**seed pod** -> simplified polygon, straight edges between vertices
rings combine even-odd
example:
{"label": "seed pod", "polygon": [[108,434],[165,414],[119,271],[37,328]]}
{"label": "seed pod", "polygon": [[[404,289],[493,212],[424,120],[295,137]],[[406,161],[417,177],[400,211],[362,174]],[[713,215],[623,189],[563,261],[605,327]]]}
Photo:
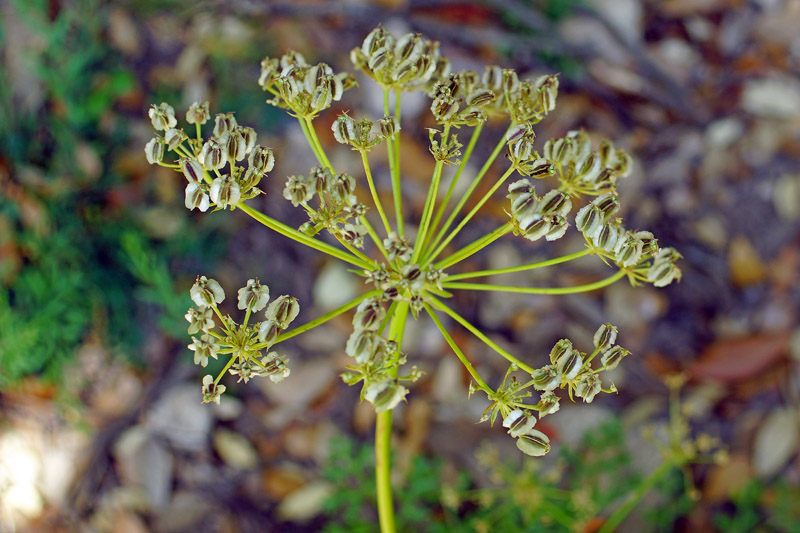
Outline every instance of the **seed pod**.
{"label": "seed pod", "polygon": [[647,231],[637,231],[633,233],[633,236],[640,240],[643,244],[642,251],[643,255],[651,256],[658,253],[658,241],[651,232]]}
{"label": "seed pod", "polygon": [[330,88],[324,84],[323,86],[317,87],[312,95],[311,104],[311,108],[316,112],[322,111],[330,106],[332,101],[332,94]]}
{"label": "seed pod", "polygon": [[483,112],[476,108],[470,108],[468,107],[458,114],[455,119],[458,124],[462,124],[473,127],[480,123],[485,122],[488,118]]}
{"label": "seed pod", "polygon": [[236,161],[240,161],[244,159],[246,155],[246,142],[242,134],[237,129],[228,134],[225,144],[226,151],[228,158],[231,162]]}
{"label": "seed pod", "polygon": [[186,178],[191,183],[200,183],[203,179],[203,169],[199,162],[193,159],[187,158],[181,158],[179,162],[182,172]]}
{"label": "seed pod", "polygon": [[243,288],[239,289],[237,305],[240,310],[250,309],[253,312],[258,312],[265,308],[269,300],[269,290],[268,286],[260,284],[259,279],[250,279]]}
{"label": "seed pod", "polygon": [[601,357],[601,363],[606,371],[616,368],[620,361],[626,356],[631,355],[629,351],[618,345],[605,351]]}
{"label": "seed pod", "polygon": [[424,276],[418,264],[413,264],[404,266],[402,271],[403,279],[413,291],[420,290],[424,285],[425,281]]}
{"label": "seed pod", "polygon": [[515,181],[508,186],[508,193],[509,193],[506,197],[512,200],[512,202],[517,198],[523,196],[527,196],[533,194],[535,191],[534,187],[528,178]]}
{"label": "seed pod", "polygon": [[256,145],[257,134],[253,128],[247,127],[240,127],[236,130],[243,136],[245,143],[245,152],[248,154],[252,153]]}
{"label": "seed pod", "polygon": [[564,236],[569,226],[569,224],[566,218],[560,215],[554,215],[551,219],[551,228],[545,236],[547,241],[553,241],[559,239]]}
{"label": "seed pod", "polygon": [[386,116],[382,118],[378,122],[381,135],[385,138],[394,138],[397,133],[401,129],[400,125],[400,121],[396,117],[392,116]]}
{"label": "seed pod", "polygon": [[382,26],[378,26],[367,35],[361,45],[361,49],[364,54],[368,56],[372,54],[377,49],[384,45],[386,32]]}
{"label": "seed pod", "polygon": [[250,169],[249,167],[240,181],[240,187],[243,193],[249,191],[255,187],[259,184],[264,175],[255,169],[251,167]]}
{"label": "seed pod", "polygon": [[283,294],[267,306],[266,315],[267,319],[273,321],[282,329],[286,329],[299,313],[300,307],[297,298]]}
{"label": "seed pod", "polygon": [[508,97],[512,96],[519,90],[520,86],[520,82],[519,78],[517,74],[514,70],[510,69],[503,69],[503,80],[502,85],[504,94]]}
{"label": "seed pod", "polygon": [[164,153],[164,145],[162,139],[158,137],[155,137],[146,144],[144,149],[147,161],[150,165],[160,163],[163,161]]}
{"label": "seed pod", "polygon": [[565,217],[570,211],[572,207],[571,201],[566,193],[556,190],[550,190],[542,199],[540,208],[543,213],[548,215],[553,214],[557,214]]}
{"label": "seed pod", "polygon": [[189,324],[187,333],[191,335],[201,331],[206,332],[214,328],[213,311],[209,308],[205,308],[197,309],[193,307],[187,311],[185,317]]}
{"label": "seed pod", "polygon": [[625,268],[638,264],[642,256],[643,242],[635,237],[629,232],[626,237],[620,239],[619,243],[615,251],[615,261],[621,266]]}
{"label": "seed pod", "polygon": [[578,211],[575,218],[576,228],[584,234],[587,238],[592,239],[597,235],[602,228],[604,221],[604,214],[598,207],[593,204],[588,204]]}
{"label": "seed pod", "polygon": [[529,433],[535,425],[537,420],[534,415],[521,409],[514,409],[503,419],[503,427],[508,428],[508,434],[515,438],[516,438]]}
{"label": "seed pod", "polygon": [[185,205],[187,209],[192,210],[196,208],[202,212],[206,212],[210,205],[209,196],[201,187],[198,183],[189,183],[185,189]]}
{"label": "seed pod", "polygon": [[563,377],[567,381],[574,379],[580,373],[583,362],[583,358],[578,350],[573,349],[566,352],[557,359],[555,365],[557,370]]}
{"label": "seed pod", "polygon": [[466,102],[468,106],[481,107],[489,104],[495,100],[495,95],[491,90],[483,88],[479,88],[474,92],[467,98]]}
{"label": "seed pod", "polygon": [[358,248],[364,248],[364,237],[367,233],[366,227],[362,225],[354,225],[347,222],[341,230],[341,236],[344,241],[349,243]]}
{"label": "seed pod", "polygon": [[533,135],[533,131],[531,125],[526,123],[527,124],[518,124],[511,127],[506,134],[506,140],[508,144],[518,141],[524,137],[528,136]]}
{"label": "seed pod", "polygon": [[355,138],[355,120],[347,115],[348,114],[344,113],[339,115],[336,121],[334,121],[331,128],[333,132],[335,140],[342,144],[350,144]]}
{"label": "seed pod", "polygon": [[657,287],[664,287],[668,285],[675,279],[680,279],[681,275],[680,269],[672,261],[665,259],[659,259],[654,262],[647,272],[647,280]]}
{"label": "seed pod", "polygon": [[375,409],[378,413],[395,408],[404,398],[409,390],[398,384],[396,380],[390,378],[385,380],[367,385],[364,394],[364,399],[372,403]]}
{"label": "seed pod", "polygon": [[524,137],[516,141],[508,144],[507,152],[509,158],[514,162],[524,162],[529,160],[534,153],[532,142],[530,141],[528,137]]}
{"label": "seed pod", "polygon": [[373,298],[368,298],[360,303],[354,316],[353,321],[353,325],[356,330],[365,330],[374,331],[378,330],[385,317],[386,311],[379,301]]}
{"label": "seed pod", "polygon": [[576,154],[577,150],[577,146],[573,139],[569,138],[559,138],[550,145],[550,156],[548,157],[547,144],[545,147],[545,158],[549,159],[554,162],[564,165],[572,161]]}
{"label": "seed pod", "polygon": [[164,140],[169,150],[175,150],[183,141],[187,139],[186,134],[181,130],[175,128],[171,128],[166,131],[164,136]]}
{"label": "seed pod", "polygon": [[413,58],[410,58],[397,65],[392,75],[392,80],[396,83],[402,84],[409,83],[415,79],[417,74],[417,57]]}
{"label": "seed pod", "polygon": [[363,364],[371,361],[376,353],[378,348],[378,340],[377,336],[374,332],[365,330],[355,330],[350,336],[346,344],[346,352],[348,356],[355,358],[358,363]]}
{"label": "seed pod", "polygon": [[314,189],[310,185],[310,184],[304,176],[289,176],[283,191],[283,197],[291,202],[294,207],[307,202],[311,200],[315,193]]}
{"label": "seed pod", "polygon": [[446,122],[452,118],[458,111],[459,107],[458,103],[455,98],[445,95],[444,96],[440,96],[433,100],[430,109],[437,121],[437,122],[442,123]]}
{"label": "seed pod", "polygon": [[546,391],[540,396],[540,400],[536,407],[538,410],[540,419],[544,416],[557,412],[561,406],[558,398],[553,391]]}
{"label": "seed pod", "polygon": [[156,130],[165,131],[176,126],[177,125],[177,121],[174,115],[174,108],[166,103],[162,103],[158,106],[152,105],[148,113],[151,120],[151,123]]}
{"label": "seed pod", "polygon": [[377,72],[381,71],[388,66],[390,59],[389,51],[385,47],[381,47],[372,52],[369,56],[367,64],[370,71]]}
{"label": "seed pod", "polygon": [[596,206],[603,213],[605,221],[619,210],[619,201],[615,193],[605,193],[596,198],[591,203]]}
{"label": "seed pod", "polygon": [[603,168],[601,158],[597,152],[591,152],[582,162],[577,168],[576,174],[576,178],[582,181],[589,182],[594,182],[600,174]]}
{"label": "seed pod", "polygon": [[266,148],[256,145],[250,153],[248,160],[249,166],[261,173],[269,172],[273,169],[275,162],[274,154],[271,148]]}
{"label": "seed pod", "polygon": [[548,365],[546,366],[535,370],[532,375],[533,385],[536,390],[546,391],[553,390],[561,383],[561,378],[556,371],[553,365]]}
{"label": "seed pod", "polygon": [[613,223],[605,223],[591,240],[594,245],[601,250],[608,252],[615,250],[619,235],[619,230]]}
{"label": "seed pod", "polygon": [[399,257],[402,262],[406,262],[410,260],[413,250],[409,243],[404,238],[397,236],[396,232],[391,232],[387,238],[383,240],[383,244],[387,252],[389,261],[393,261]]}
{"label": "seed pod", "polygon": [[265,372],[269,377],[272,382],[277,383],[281,381],[290,375],[290,370],[286,364],[285,358],[284,356],[280,356],[275,352],[269,352],[267,356],[261,359],[261,365],[263,368],[260,372]]}
{"label": "seed pod", "polygon": [[604,167],[613,168],[617,161],[617,153],[614,147],[612,142],[607,140],[603,140],[600,144],[598,149],[598,153],[600,156]]}
{"label": "seed pod", "polygon": [[203,125],[210,119],[209,102],[204,100],[203,102],[195,101],[189,108],[186,114],[186,119],[189,124],[196,124]]}
{"label": "seed pod", "polygon": [[537,79],[534,84],[537,88],[539,105],[543,113],[546,114],[554,110],[558,93],[559,84],[558,77],[554,75],[545,75]]}
{"label": "seed pod", "polygon": [[555,170],[553,165],[550,161],[538,157],[535,151],[534,154],[536,157],[524,163],[520,168],[523,173],[535,179],[543,179],[554,174]]}
{"label": "seed pod", "polygon": [[519,226],[524,238],[531,241],[535,241],[546,235],[553,228],[549,218],[536,214],[520,219]]}
{"label": "seed pod", "polygon": [[277,323],[271,320],[267,320],[259,324],[258,329],[258,337],[260,342],[267,343],[271,346],[280,334],[282,329]]}
{"label": "seed pod", "polygon": [[593,337],[593,344],[596,350],[603,351],[612,346],[616,341],[618,331],[616,327],[609,323],[605,323],[597,329]]}
{"label": "seed pod", "polygon": [[190,291],[190,296],[193,301],[199,308],[204,309],[207,307],[211,307],[224,301],[225,297],[224,291],[220,285],[216,280],[206,278],[206,276],[198,276]]}
{"label": "seed pod", "polygon": [[575,390],[576,396],[583,398],[585,403],[591,403],[596,395],[601,391],[601,382],[599,376],[595,373],[591,372],[587,372],[581,379],[577,385]]}
{"label": "seed pod", "polygon": [[503,70],[498,66],[486,66],[482,78],[483,84],[489,89],[493,91],[498,92],[502,90],[503,76]]}
{"label": "seed pod", "polygon": [[223,113],[215,115],[215,126],[213,132],[215,137],[222,137],[223,135],[231,133],[238,125],[233,113]]}
{"label": "seed pod", "polygon": [[235,206],[239,201],[241,197],[240,187],[232,177],[228,175],[215,178],[212,183],[209,191],[209,195],[211,199],[219,208],[224,209],[229,206]]}
{"label": "seed pod", "polygon": [[204,143],[199,156],[200,163],[206,168],[211,170],[223,168],[227,163],[227,153],[216,139],[210,139]]}
{"label": "seed pod", "polygon": [[529,434],[520,436],[517,440],[517,445],[518,449],[527,455],[536,457],[546,455],[550,450],[550,440],[545,434],[537,430],[530,430]]}
{"label": "seed pod", "polygon": [[219,384],[215,384],[213,376],[209,375],[205,375],[202,381],[202,387],[203,403],[215,402],[218,406],[220,403],[221,395],[225,392],[226,388],[224,385]]}
{"label": "seed pod", "polygon": [[572,344],[569,339],[561,339],[556,343],[552,349],[549,357],[552,364],[555,364],[558,359],[563,355],[570,352],[574,349]]}
{"label": "seed pod", "polygon": [[354,193],[356,184],[354,178],[346,174],[337,174],[331,181],[329,187],[329,192],[333,200],[339,204],[352,205],[356,202],[356,197]]}

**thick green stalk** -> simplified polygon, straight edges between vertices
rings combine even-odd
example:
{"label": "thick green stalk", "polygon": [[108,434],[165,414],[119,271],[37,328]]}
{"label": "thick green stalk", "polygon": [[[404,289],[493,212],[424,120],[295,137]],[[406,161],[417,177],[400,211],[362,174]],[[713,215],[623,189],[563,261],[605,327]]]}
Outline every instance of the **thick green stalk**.
{"label": "thick green stalk", "polygon": [[665,460],[660,466],[644,479],[630,495],[626,501],[616,509],[599,530],[598,533],[611,533],[617,530],[618,527],[627,516],[653,487],[664,477],[676,467],[670,460]]}
{"label": "thick green stalk", "polygon": [[237,207],[255,219],[269,228],[283,235],[300,243],[332,256],[361,268],[372,269],[372,265],[346,252],[319,240],[308,236],[297,230],[276,220],[241,202],[236,205]]}
{"label": "thick green stalk", "polygon": [[508,178],[516,169],[512,166],[500,177],[492,187],[470,211],[459,224],[425,260],[434,260],[458,234],[475,215],[480,209],[491,197],[495,192]]}
{"label": "thick green stalk", "polygon": [[[435,165],[434,171],[426,200],[420,225],[412,257],[412,263],[415,263],[419,257],[423,249],[423,243],[425,242],[429,225],[435,204],[444,163],[438,160]],[[446,125],[442,134],[441,141],[443,145],[447,142],[450,129],[450,125]]]}
{"label": "thick green stalk", "polygon": [[[506,223],[501,226],[492,232],[478,239],[439,262],[434,265],[439,269],[445,269],[473,255],[508,233],[513,229],[510,223]],[[428,264],[423,262],[423,265]]]}
{"label": "thick green stalk", "polygon": [[500,355],[528,373],[533,374],[534,369],[509,353],[490,339],[478,329],[445,304],[433,296],[430,296],[433,306],[447,314]]}
{"label": "thick green stalk", "polygon": [[324,157],[319,151],[309,131],[308,124],[304,118],[298,116],[297,119],[300,125],[305,137],[317,160],[321,166],[326,166]]}
{"label": "thick green stalk", "polygon": [[529,294],[546,294],[553,295],[572,294],[593,291],[612,284],[626,275],[625,270],[620,270],[612,276],[593,283],[578,286],[550,288],[505,286],[488,284],[472,283],[446,282],[442,283],[442,287],[448,289],[460,289],[486,291],[492,291],[516,293]]}
{"label": "thick green stalk", "polygon": [[[447,191],[438,208],[434,217],[433,221],[430,226],[430,236],[434,235],[444,213],[461,175],[473,151],[485,123],[479,123],[474,129],[466,149],[464,155]],[[427,244],[427,241],[422,244]]]}
{"label": "thick green stalk", "polygon": [[374,203],[383,223],[387,236],[391,231],[391,227],[379,198],[374,182],[369,163],[366,151],[360,151],[363,165],[368,184]]}
{"label": "thick green stalk", "polygon": [[[376,454],[376,473],[377,503],[381,533],[395,533],[396,529],[391,482],[391,436],[392,410],[386,410],[377,414],[376,425],[375,450]],[[409,308],[408,304],[404,302],[397,305],[389,327],[389,339],[398,342],[398,349],[402,348],[403,335]]]}
{"label": "thick green stalk", "polygon": [[[399,150],[394,149],[397,143],[399,149],[400,135],[399,131],[394,138],[387,138],[387,153],[390,170],[396,219],[397,231],[399,236],[404,236],[404,227],[402,209],[402,199],[399,166]],[[383,87],[384,109],[384,115],[389,117],[389,88]],[[399,110],[399,101],[400,95],[396,92],[396,118],[400,121]]]}
{"label": "thick green stalk", "polygon": [[587,248],[578,252],[548,260],[538,262],[525,265],[518,266],[499,269],[495,269],[469,272],[452,275],[447,277],[446,281],[450,282],[465,279],[495,275],[525,271],[554,265],[562,263],[591,254],[591,249]]}
{"label": "thick green stalk", "polygon": [[448,230],[473,192],[477,187],[482,179],[506,144],[506,131],[503,135],[491,154],[482,167],[451,213],[442,227],[436,237],[428,247],[428,249],[433,249],[438,245],[447,233]]}
{"label": "thick green stalk", "polygon": [[375,449],[376,457],[375,461],[378,512],[381,533],[395,533],[396,529],[391,484],[391,431],[393,410],[386,410],[377,414],[376,423]]}
{"label": "thick green stalk", "polygon": [[432,319],[451,348],[475,381],[482,389],[490,393],[494,392],[479,375],[470,362],[456,344],[435,313],[427,304],[424,304],[425,309]]}
{"label": "thick green stalk", "polygon": [[335,172],[318,138],[313,124],[311,120],[307,118],[305,118],[309,134],[312,140],[316,147],[320,157],[322,158],[324,166],[326,166],[332,173],[336,173]]}

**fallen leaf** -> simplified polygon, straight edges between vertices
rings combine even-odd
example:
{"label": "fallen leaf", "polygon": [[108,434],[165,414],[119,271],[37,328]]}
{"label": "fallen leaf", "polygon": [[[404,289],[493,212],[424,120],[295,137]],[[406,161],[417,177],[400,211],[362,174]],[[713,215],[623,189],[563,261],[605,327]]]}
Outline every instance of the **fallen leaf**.
{"label": "fallen leaf", "polygon": [[764,263],[749,240],[742,236],[737,236],[732,241],[729,249],[728,258],[728,265],[731,278],[734,284],[741,287],[747,286],[759,283],[763,280],[767,272]]}
{"label": "fallen leaf", "polygon": [[753,464],[756,475],[760,478],[768,478],[778,473],[781,469],[797,452],[798,444],[800,444],[800,419],[795,409],[783,408],[771,412],[759,428],[757,432],[753,450]]}
{"label": "fallen leaf", "polygon": [[787,354],[789,343],[789,335],[785,332],[740,338],[720,340],[711,345],[700,357],[697,363],[690,367],[689,371],[691,378],[731,382],[745,380],[757,375],[776,363]]}

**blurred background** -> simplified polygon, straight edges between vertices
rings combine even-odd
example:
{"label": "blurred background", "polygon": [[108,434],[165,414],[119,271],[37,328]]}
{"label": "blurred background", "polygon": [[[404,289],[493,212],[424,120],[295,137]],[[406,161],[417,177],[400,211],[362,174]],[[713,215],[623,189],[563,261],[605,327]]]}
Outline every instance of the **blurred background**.
{"label": "blurred background", "polygon": [[[410,325],[409,359],[426,372],[395,416],[397,504],[401,531],[593,531],[660,462],[670,416],[686,422],[693,439],[705,434],[722,440],[730,458],[725,464],[691,464],[660,479],[620,529],[624,531],[800,531],[800,289],[800,2],[793,0],[503,0],[469,1],[351,0],[346,2],[3,0],[0,14],[0,531],[374,531],[373,410],[339,379],[350,322],[344,317],[286,343],[293,374],[283,383],[233,383],[219,407],[200,404],[200,370],[193,365],[183,316],[190,304],[188,290],[197,273],[218,279],[229,294],[256,275],[277,293],[300,297],[300,324],[345,302],[363,289],[343,267],[269,232],[239,212],[191,213],[183,207],[183,176],[145,162],[143,147],[153,133],[146,113],[150,103],[170,102],[180,118],[194,99],[210,99],[212,112],[235,111],[239,123],[256,128],[260,143],[274,146],[278,162],[255,205],[297,228],[304,220],[280,195],[285,175],[307,172],[315,163],[296,122],[267,104],[257,82],[260,59],[292,49],[350,72],[349,52],[379,22],[396,34],[417,30],[438,41],[457,69],[497,64],[530,75],[560,72],[558,109],[536,128],[540,141],[582,127],[631,151],[635,171],[619,187],[626,225],[646,229],[683,254],[683,281],[661,290],[619,283],[599,293],[568,296],[459,296],[459,311],[523,359],[541,360],[562,335],[588,345],[596,325],[609,320],[620,327],[620,342],[635,353],[614,376],[621,394],[600,396],[590,405],[569,404],[540,424],[555,445],[547,459],[522,458],[502,429],[476,424],[486,400],[467,397],[467,376],[429,321]],[[424,128],[432,125],[424,94],[404,100],[403,170],[406,199],[420,213],[432,166]],[[380,93],[362,76],[359,87],[319,119],[323,143],[335,166],[359,176],[357,157],[335,143],[327,127],[339,111],[380,116]],[[547,247],[509,238],[469,260],[469,267],[498,268],[571,252],[581,244],[572,238]],[[555,285],[596,278],[603,266],[590,262],[517,276],[517,284]],[[501,379],[506,367],[473,338],[452,326],[456,340],[490,382]],[[463,238],[484,234],[504,216],[500,200]],[[487,156],[504,126],[490,122],[475,155]],[[680,405],[670,410],[666,377],[683,375]],[[385,158],[377,150],[373,166],[380,187],[389,185]],[[468,175],[483,162],[474,156]]]}

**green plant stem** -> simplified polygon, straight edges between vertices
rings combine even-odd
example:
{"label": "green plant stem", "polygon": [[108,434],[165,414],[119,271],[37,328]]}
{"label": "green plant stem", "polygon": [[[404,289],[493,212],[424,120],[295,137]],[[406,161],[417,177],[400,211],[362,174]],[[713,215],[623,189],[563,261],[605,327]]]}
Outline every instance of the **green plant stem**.
{"label": "green plant stem", "polygon": [[[433,249],[438,246],[441,241],[467,201],[506,144],[506,136],[507,130],[503,135],[491,154],[473,180],[468,188],[463,194],[459,201],[449,216],[437,235],[428,248]],[[436,257],[428,256],[432,259]]]}
{"label": "green plant stem", "polygon": [[500,355],[509,361],[515,364],[520,368],[531,374],[535,371],[533,368],[521,361],[499,346],[474,326],[445,304],[433,296],[430,296],[431,302],[434,307],[444,312],[468,330],[479,339],[490,347]]}
{"label": "green plant stem", "polygon": [[[420,225],[417,236],[412,257],[412,263],[416,263],[423,249],[423,244],[426,239],[428,229],[435,204],[444,163],[441,161],[437,161],[434,170],[433,175],[427,196]],[[446,143],[449,135],[450,125],[444,127],[441,139],[442,145]]]}
{"label": "green plant stem", "polygon": [[[280,334],[272,344],[272,346],[286,340],[310,330],[352,309],[360,304],[365,299],[378,295],[381,291],[377,289],[361,295],[337,308],[303,325],[286,332]],[[261,343],[253,347],[255,349],[262,349],[266,347],[267,343]]]}
{"label": "green plant stem", "polygon": [[548,260],[538,262],[520,266],[497,269],[469,272],[447,276],[446,281],[450,282],[465,279],[495,275],[525,271],[554,265],[573,260],[590,254],[591,250],[587,248],[578,252]]}
{"label": "green plant stem", "polygon": [[[479,123],[474,129],[462,159],[458,168],[452,179],[449,187],[437,210],[430,227],[430,236],[434,235],[442,218],[459,179],[474,149],[483,128],[484,123]],[[423,245],[424,247],[427,243],[427,240]]]}
{"label": "green plant stem", "polygon": [[371,265],[370,268],[374,268],[374,260],[365,254],[343,239],[339,234],[333,233],[336,239],[349,251],[355,256],[367,263]]}
{"label": "green plant stem", "polygon": [[255,219],[269,228],[293,240],[361,268],[372,269],[372,265],[346,252],[319,240],[308,236],[299,231],[272,218],[240,202],[237,207]]}
{"label": "green plant stem", "polygon": [[442,283],[443,288],[450,289],[460,289],[486,291],[493,291],[528,294],[546,294],[553,295],[572,294],[592,291],[612,284],[625,276],[626,272],[624,270],[620,270],[612,276],[593,283],[570,287],[545,288],[535,287],[527,287],[505,286],[488,284],[470,283],[461,283],[457,282],[453,283],[446,282]]}
{"label": "green plant stem", "polygon": [[378,512],[381,533],[395,533],[396,529],[391,484],[391,431],[393,410],[386,410],[377,414],[376,423],[375,449],[376,457],[375,462]]}
{"label": "green plant stem", "polygon": [[335,173],[334,169],[331,164],[317,136],[313,123],[307,116],[304,120],[305,120],[308,130],[310,136],[317,149],[318,152],[322,159],[324,165],[333,173]]}
{"label": "green plant stem", "polygon": [[640,483],[624,502],[614,511],[599,530],[598,533],[611,533],[615,531],[622,522],[641,500],[660,480],[676,467],[671,461],[666,460]]}
{"label": "green plant stem", "polygon": [[[376,424],[375,450],[376,456],[375,468],[376,472],[377,502],[381,533],[395,533],[396,529],[391,482],[391,439],[392,409],[377,413]],[[398,350],[402,348],[403,336],[409,308],[408,303],[402,302],[396,307],[390,323],[388,338],[398,343]]]}
{"label": "green plant stem", "polygon": [[239,357],[231,356],[226,364],[218,375],[214,381],[214,385],[217,385],[226,372],[232,365],[237,358]]}
{"label": "green plant stem", "polygon": [[492,232],[478,239],[439,262],[434,265],[437,269],[443,269],[453,265],[473,255],[509,232],[513,229],[510,222],[501,226]]}
{"label": "green plant stem", "polygon": [[312,137],[308,128],[308,125],[306,121],[303,117],[298,116],[297,119],[300,125],[305,137],[317,160],[321,166],[326,166],[325,161],[323,157],[319,152],[313,138]]}
{"label": "green plant stem", "polygon": [[[399,131],[394,138],[387,138],[387,151],[393,194],[397,231],[399,236],[404,236],[404,227],[402,209],[402,199],[399,166],[399,156],[395,158],[400,152],[395,150],[395,144],[397,144],[399,149],[400,136]],[[383,87],[384,113],[385,116],[389,116],[389,88]],[[400,121],[399,110],[399,100],[400,96],[398,92],[396,95],[396,118]]]}
{"label": "green plant stem", "polygon": [[391,233],[391,227],[389,223],[376,189],[370,167],[366,151],[362,150],[360,152],[363,165],[368,184],[374,203],[379,214],[387,234]]}
{"label": "green plant stem", "polygon": [[425,309],[432,319],[451,348],[469,373],[476,382],[483,390],[493,394],[494,392],[480,376],[449,334],[433,310],[427,305],[427,304],[423,304]]}
{"label": "green plant stem", "polygon": [[515,167],[510,167],[496,182],[492,187],[481,199],[450,234],[439,245],[428,257],[427,260],[434,260],[458,234],[466,225],[471,219],[490,198],[495,192],[508,178],[515,171]]}

